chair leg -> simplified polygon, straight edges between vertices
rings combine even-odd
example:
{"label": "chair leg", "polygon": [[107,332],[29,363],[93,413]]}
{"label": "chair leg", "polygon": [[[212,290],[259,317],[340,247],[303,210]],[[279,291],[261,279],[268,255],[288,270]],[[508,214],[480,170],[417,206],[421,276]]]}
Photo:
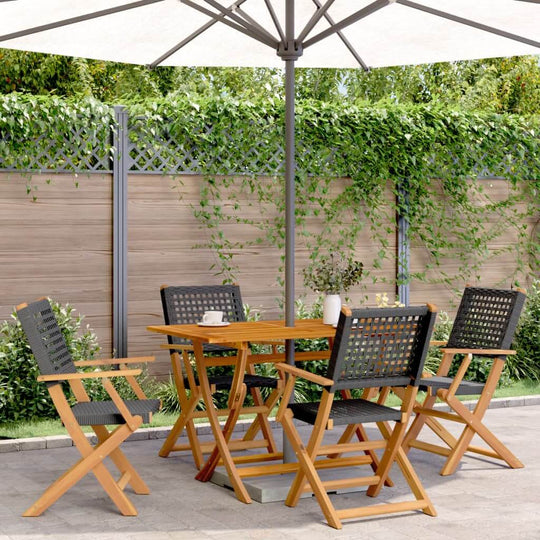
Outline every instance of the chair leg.
{"label": "chair leg", "polygon": [[259,413],[244,435],[243,440],[248,441],[253,440],[260,429],[264,438],[268,442],[267,449],[268,453],[274,453],[278,452],[272,430],[268,420],[268,415],[272,410],[281,396],[281,389],[275,389],[263,404],[262,397],[259,390],[257,391],[258,397],[258,401],[254,400],[256,405],[262,404],[268,409],[268,413]]}
{"label": "chair leg", "polygon": [[126,516],[137,516],[136,509],[102,462],[104,458],[113,452],[132,432],[125,424],[117,428],[106,440],[93,448],[78,425],[81,437],[72,437],[83,457],[52,484],[47,489],[43,494],[22,516],[38,516],[48,508],[89,472],[93,472],[99,482],[122,514]]}
{"label": "chair leg", "polygon": [[[187,430],[194,457],[195,459],[197,454],[201,454],[199,442],[195,432],[191,416],[200,400],[200,395],[194,391],[191,397],[181,409],[181,413],[163,444],[159,452],[160,457],[167,457],[173,449],[184,428],[188,425]],[[198,449],[198,451],[193,452],[193,448]]]}
{"label": "chair leg", "polygon": [[457,444],[453,447],[449,455],[445,464],[439,473],[444,476],[453,474],[467,449],[474,435],[477,434],[493,449],[496,454],[512,468],[524,468],[523,464],[491,431],[481,422],[490,399],[485,404],[485,400],[481,397],[474,412],[469,411],[457,398],[448,399],[447,402],[457,414],[467,422],[467,424],[458,440]]}
{"label": "chair leg", "polygon": [[[126,483],[129,483],[136,494],[146,495],[150,493],[150,491],[147,485],[142,479],[128,459],[120,449],[121,448],[117,448],[110,453],[110,458],[126,480]],[[92,426],[92,427],[100,442],[105,441],[112,433],[104,426]]]}
{"label": "chair leg", "polygon": [[[426,415],[419,412],[416,415],[403,440],[403,447],[405,452],[408,453],[411,447],[410,443],[418,438],[418,436],[425,424],[427,419]],[[436,396],[431,394],[431,391],[429,391],[422,404],[417,404],[424,409],[432,409],[436,401]]]}
{"label": "chair leg", "polygon": [[[286,434],[294,436],[299,450],[307,452],[307,456],[311,463],[315,460],[318,450],[321,445],[323,439],[330,410],[332,406],[333,394],[329,394],[327,391],[323,391],[316,420],[306,449],[305,450],[296,430],[291,431],[291,425],[294,429],[291,410],[286,410],[290,415],[290,419]],[[289,491],[285,503],[288,506],[296,506],[298,502],[305,484],[305,479],[306,475],[304,468],[300,468],[297,472]]]}
{"label": "chair leg", "polygon": [[386,512],[393,512],[420,509],[426,514],[435,517],[437,513],[408,457],[402,446],[402,441],[406,428],[406,422],[398,422],[391,433],[387,423],[382,422],[377,424],[381,432],[388,442],[386,450],[381,460],[380,469],[376,473],[381,477],[378,483],[370,486],[367,491],[367,495],[373,497],[378,495],[386,477],[394,461],[397,463],[414,496],[416,501],[406,501],[398,503],[392,503],[385,505]]}
{"label": "chair leg", "polygon": [[337,529],[342,529],[342,524],[321,481],[313,462],[302,442],[294,425],[292,411],[286,410],[282,419],[282,424],[287,436],[293,447],[298,458],[300,467],[285,503],[288,506],[295,506],[298,498],[304,483],[304,477],[308,479],[314,494],[329,525]]}
{"label": "chair leg", "polygon": [[437,516],[436,510],[422,484],[417,474],[403,449],[404,448],[399,448],[396,458],[399,467],[417,501],[424,504],[420,508],[424,514],[434,517]]}
{"label": "chair leg", "polygon": [[379,466],[375,474],[380,477],[380,481],[377,484],[369,486],[366,494],[371,497],[377,497],[388,475],[402,441],[406,428],[406,424],[402,422],[397,422],[391,434],[388,431],[384,423],[380,422],[376,424],[383,435],[387,440],[387,444],[386,449],[380,461]]}

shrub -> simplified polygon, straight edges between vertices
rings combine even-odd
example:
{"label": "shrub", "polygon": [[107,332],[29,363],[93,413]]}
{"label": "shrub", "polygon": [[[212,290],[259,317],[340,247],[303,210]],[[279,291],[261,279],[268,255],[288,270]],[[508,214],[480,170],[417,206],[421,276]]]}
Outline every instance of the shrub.
{"label": "shrub", "polygon": [[152,386],[149,393],[152,397],[152,398],[161,400],[161,412],[166,413],[180,413],[180,404],[178,399],[178,395],[175,383],[171,375],[167,381],[155,382]]}
{"label": "shrub", "polygon": [[[431,339],[435,341],[442,341],[446,342],[448,340],[453,324],[446,312],[439,312],[436,321]],[[424,370],[434,374],[437,370],[442,358],[442,354],[441,350],[437,345],[429,348],[425,363]]]}
{"label": "shrub", "polygon": [[507,358],[505,369],[511,378],[516,380],[525,379],[529,379],[540,380],[540,280],[535,280],[528,294],[525,306],[518,325],[514,339],[513,346],[517,354]]}

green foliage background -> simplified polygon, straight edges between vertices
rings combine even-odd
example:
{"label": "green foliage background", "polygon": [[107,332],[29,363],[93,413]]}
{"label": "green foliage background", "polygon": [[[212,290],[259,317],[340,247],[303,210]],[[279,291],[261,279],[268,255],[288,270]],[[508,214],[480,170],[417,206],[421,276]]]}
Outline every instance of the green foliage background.
{"label": "green foliage background", "polygon": [[[426,247],[430,260],[425,270],[408,278],[425,281],[429,270],[436,269],[436,280],[450,286],[479,278],[481,264],[505,251],[512,252],[517,264],[505,281],[524,285],[529,274],[538,275],[540,252],[537,226],[531,233],[524,221],[540,217],[540,158],[539,117],[492,113],[461,111],[438,105],[349,105],[305,99],[297,103],[298,170],[296,178],[297,228],[299,240],[311,255],[313,264],[331,249],[353,258],[360,232],[367,230],[378,250],[370,264],[364,266],[364,284],[368,284],[385,260],[395,256],[389,248],[396,211],[405,216],[410,224],[409,234],[412,244]],[[146,117],[130,135],[145,159],[157,156],[176,164],[187,151],[206,175],[201,184],[200,203],[192,208],[195,216],[208,232],[206,245],[217,254],[216,272],[227,282],[238,280],[239,269],[234,256],[243,250],[262,244],[281,249],[284,244],[284,217],[283,176],[276,169],[282,159],[284,104],[280,99],[251,101],[228,98],[197,98],[184,96],[128,104],[131,114]],[[71,100],[12,94],[0,98],[0,166],[23,168],[48,145],[57,162],[50,166],[65,164],[64,150],[82,124],[85,128],[81,153],[69,157],[75,168],[82,167],[94,150],[100,156],[110,151],[109,133],[115,128],[109,107],[94,100]],[[478,176],[484,174],[507,179],[508,195],[503,201],[492,200]],[[251,231],[250,240],[241,242],[223,233],[223,223],[240,224]],[[508,231],[514,231],[518,242],[489,251],[487,245]],[[335,177],[348,177],[352,180],[341,192],[331,188]],[[249,219],[243,205],[257,205],[257,219]],[[307,226],[314,217],[322,224],[316,233]],[[458,261],[457,269],[448,274],[444,262]],[[281,267],[276,278],[283,282]],[[174,144],[164,143],[172,137]],[[401,190],[407,190],[406,201]]]}

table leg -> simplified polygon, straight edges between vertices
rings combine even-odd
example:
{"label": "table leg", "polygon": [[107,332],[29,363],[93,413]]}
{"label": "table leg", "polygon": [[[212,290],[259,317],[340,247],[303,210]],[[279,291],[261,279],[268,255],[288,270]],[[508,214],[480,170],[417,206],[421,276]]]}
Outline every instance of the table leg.
{"label": "table leg", "polygon": [[223,432],[213,402],[204,359],[202,342],[194,342],[193,343],[201,392],[206,405],[209,420],[216,443],[214,450],[201,470],[195,478],[202,481],[209,481],[220,459],[222,460],[236,495],[239,500],[245,503],[251,503],[252,501],[239,475],[228,447],[228,443],[240,412],[246,392],[246,387],[243,381],[248,351],[246,343],[238,344],[238,353],[234,376],[229,399],[229,406],[230,412],[224,427]]}

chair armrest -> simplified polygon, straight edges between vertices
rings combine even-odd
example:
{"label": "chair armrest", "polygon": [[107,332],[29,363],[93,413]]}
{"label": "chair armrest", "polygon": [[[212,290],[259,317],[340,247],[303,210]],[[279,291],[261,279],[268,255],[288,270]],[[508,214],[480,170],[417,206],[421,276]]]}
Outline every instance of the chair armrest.
{"label": "chair armrest", "polygon": [[106,379],[103,382],[103,386],[109,395],[111,399],[118,409],[125,421],[127,426],[132,430],[130,431],[135,431],[142,423],[142,416],[138,415],[132,415],[110,380]]}
{"label": "chair armrest", "polygon": [[437,346],[444,347],[447,343],[447,341],[445,340],[431,340],[429,343],[430,346]]}
{"label": "chair armrest", "polygon": [[156,361],[154,356],[148,356],[146,357],[137,357],[114,359],[105,359],[89,360],[77,361],[73,364],[78,367],[94,366],[109,365],[114,365],[136,363],[144,363]]}
{"label": "chair armrest", "polygon": [[275,366],[279,371],[288,373],[296,377],[301,377],[322,386],[329,386],[334,384],[333,380],[310,372],[288,364],[280,363]]}
{"label": "chair armrest", "polygon": [[81,373],[66,373],[60,374],[40,375],[36,378],[40,382],[62,381],[92,379],[95,378],[108,378],[122,376],[136,376],[141,374],[142,370],[140,369],[132,369],[130,370],[98,371]]}
{"label": "chair armrest", "polygon": [[443,353],[458,354],[471,354],[479,356],[500,356],[515,355],[517,351],[513,350],[493,349],[467,349],[447,348],[443,348]]}

